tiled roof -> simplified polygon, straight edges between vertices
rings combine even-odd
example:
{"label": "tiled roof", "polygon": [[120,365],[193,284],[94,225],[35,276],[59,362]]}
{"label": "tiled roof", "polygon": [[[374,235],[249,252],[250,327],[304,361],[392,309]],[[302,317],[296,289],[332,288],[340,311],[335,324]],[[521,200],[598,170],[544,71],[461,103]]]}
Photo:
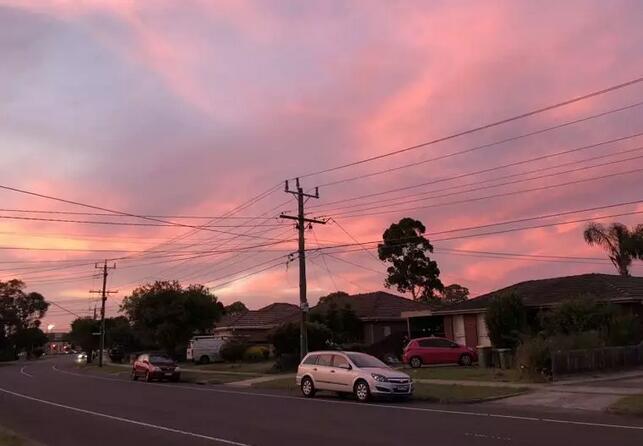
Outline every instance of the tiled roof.
{"label": "tiled roof", "polygon": [[[333,296],[332,301],[336,303],[339,308],[349,304],[358,317],[363,320],[394,319],[401,319],[401,313],[407,311],[414,311],[431,310],[430,306],[426,304],[417,302],[403,297],[382,291],[368,293],[344,296]],[[311,312],[325,312],[330,302],[323,302],[311,309]]]}
{"label": "tiled roof", "polygon": [[289,303],[274,303],[257,310],[252,310],[245,312],[229,315],[225,315],[216,325],[217,328],[228,327],[242,328],[243,327],[259,327],[264,326],[268,328],[272,326],[281,324],[299,313],[299,307]]}
{"label": "tiled roof", "polygon": [[580,296],[591,295],[598,299],[605,301],[634,300],[643,300],[643,277],[624,277],[619,275],[597,274],[585,274],[581,275],[526,281],[492,292],[436,312],[434,314],[446,313],[469,312],[484,309],[494,297],[502,294],[514,292],[521,297],[525,306],[536,307],[555,305],[566,299]]}

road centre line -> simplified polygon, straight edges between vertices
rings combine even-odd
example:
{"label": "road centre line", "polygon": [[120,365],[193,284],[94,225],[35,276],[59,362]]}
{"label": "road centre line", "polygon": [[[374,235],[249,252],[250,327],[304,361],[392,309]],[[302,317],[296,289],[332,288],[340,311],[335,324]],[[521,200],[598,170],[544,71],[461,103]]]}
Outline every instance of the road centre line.
{"label": "road centre line", "polygon": [[[336,401],[324,399],[306,399],[294,396],[265,393],[260,393],[231,390],[205,388],[188,385],[172,385],[160,383],[145,383],[146,386],[155,386],[201,392],[210,392],[226,394],[242,395],[248,397],[256,396],[260,397],[293,400],[304,402],[331,404],[350,405],[362,408],[378,408],[442,414],[496,418],[535,422],[539,422],[588,426],[595,427],[632,430],[638,430],[643,431],[643,426],[637,426],[590,422],[545,418],[480,412],[462,411],[442,409],[384,404],[371,404],[355,403],[347,401]],[[130,384],[140,384],[119,379],[95,376],[84,374],[71,372],[59,369],[54,364],[53,370],[57,372],[77,376],[93,379],[112,381]]]}
{"label": "road centre line", "polygon": [[0,387],[0,392],[17,397],[47,405],[85,414],[96,416],[122,422],[169,432],[216,442],[236,446],[251,446],[247,444],[210,436],[163,426],[130,419],[106,414],[98,412],[79,408],[29,396],[15,392]]}
{"label": "road centre line", "polygon": [[30,378],[33,378],[33,375],[29,374],[31,373],[26,372],[26,366],[22,366],[24,367],[21,367],[20,372],[21,374]]}

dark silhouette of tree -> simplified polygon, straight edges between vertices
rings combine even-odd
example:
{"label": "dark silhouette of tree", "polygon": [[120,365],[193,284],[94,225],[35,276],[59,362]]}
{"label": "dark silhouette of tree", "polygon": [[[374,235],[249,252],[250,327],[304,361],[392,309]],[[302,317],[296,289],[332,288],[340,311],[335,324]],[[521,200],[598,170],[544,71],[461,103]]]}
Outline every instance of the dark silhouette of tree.
{"label": "dark silhouette of tree", "polygon": [[617,269],[620,275],[625,276],[630,276],[629,268],[633,259],[637,258],[643,260],[643,224],[640,224],[635,228],[631,230],[621,223],[613,223],[607,227],[599,223],[590,222],[584,231],[584,238],[587,243],[592,246],[598,246],[604,249],[608,253],[608,257]]}
{"label": "dark silhouette of tree", "polygon": [[237,301],[224,307],[224,310],[225,314],[233,314],[231,315],[237,314],[244,313],[248,311],[248,309],[244,303],[240,301]]}
{"label": "dark silhouette of tree", "polygon": [[426,229],[422,222],[409,218],[404,218],[397,223],[392,224],[383,234],[383,243],[378,246],[378,254],[380,259],[391,264],[387,269],[388,275],[384,283],[387,288],[394,286],[402,293],[410,292],[415,301],[431,302],[445,288],[439,278],[440,271],[435,261],[431,260],[428,254],[433,252],[433,247],[427,238],[423,235]]}
{"label": "dark silhouette of tree", "polygon": [[160,346],[168,355],[175,355],[178,347],[186,344],[193,334],[209,330],[224,312],[224,307],[208,289],[201,285],[193,285],[183,288],[178,281],[158,281],[137,288],[123,300],[121,311],[125,312],[135,331],[142,339],[144,344]]}
{"label": "dark silhouette of tree", "polygon": [[441,304],[444,306],[454,305],[466,301],[469,297],[469,289],[458,284],[452,284],[445,287],[440,296]]}
{"label": "dark silhouette of tree", "polygon": [[522,334],[526,331],[527,325],[527,314],[523,303],[520,297],[513,293],[496,296],[487,307],[485,315],[485,319],[488,329],[489,337],[494,347],[499,348],[514,348],[519,344]]}

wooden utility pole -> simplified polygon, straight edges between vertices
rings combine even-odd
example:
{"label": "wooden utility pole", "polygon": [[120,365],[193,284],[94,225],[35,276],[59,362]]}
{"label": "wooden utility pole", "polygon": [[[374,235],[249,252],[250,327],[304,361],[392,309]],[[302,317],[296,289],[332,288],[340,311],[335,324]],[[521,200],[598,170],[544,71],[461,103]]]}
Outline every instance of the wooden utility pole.
{"label": "wooden utility pole", "polygon": [[295,195],[298,201],[298,216],[293,216],[281,214],[279,218],[289,219],[297,221],[296,226],[298,231],[299,282],[301,315],[300,330],[300,358],[302,358],[307,354],[308,350],[307,323],[309,306],[307,300],[306,266],[305,253],[305,231],[306,227],[312,227],[312,223],[325,224],[327,221],[306,218],[304,210],[305,206],[305,198],[319,198],[319,193],[318,188],[315,188],[315,195],[305,193],[300,185],[299,177],[296,180],[296,190],[290,190],[288,179],[285,183],[285,192]]}
{"label": "wooden utility pole", "polygon": [[99,334],[100,338],[99,345],[99,355],[98,359],[99,363],[99,367],[103,367],[103,354],[105,346],[105,307],[108,294],[119,292],[117,291],[110,291],[106,290],[107,278],[109,269],[115,269],[117,265],[113,264],[110,268],[107,264],[107,260],[105,260],[103,266],[99,266],[99,264],[95,264],[95,268],[102,268],[102,290],[90,290],[90,293],[101,293],[101,313],[100,330]]}

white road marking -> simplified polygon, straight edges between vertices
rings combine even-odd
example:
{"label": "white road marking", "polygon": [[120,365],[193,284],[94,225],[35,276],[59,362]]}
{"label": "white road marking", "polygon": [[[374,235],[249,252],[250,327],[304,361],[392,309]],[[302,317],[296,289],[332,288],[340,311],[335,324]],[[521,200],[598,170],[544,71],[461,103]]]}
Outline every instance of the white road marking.
{"label": "white road marking", "polygon": [[26,371],[26,366],[22,366],[24,367],[21,367],[20,372],[21,374],[26,376],[30,378],[33,378],[33,375],[32,375],[27,372]]}
{"label": "white road marking", "polygon": [[502,441],[511,441],[511,438],[485,434],[479,433],[475,433],[465,432],[464,435],[467,436],[475,438],[488,439]]}
{"label": "white road marking", "polygon": [[11,391],[0,387],[0,391],[13,396],[47,405],[81,413],[100,417],[131,424],[165,431],[183,435],[212,441],[235,446],[251,446],[247,444],[201,434],[153,424],[116,416],[79,408],[37,398]]}
{"label": "white road marking", "polygon": [[[481,412],[462,411],[443,409],[436,409],[423,407],[407,406],[384,404],[368,404],[345,401],[309,398],[285,395],[229,390],[207,388],[188,385],[175,385],[159,383],[145,383],[145,386],[157,386],[175,389],[228,394],[241,395],[248,397],[261,397],[292,400],[303,402],[330,404],[350,405],[361,408],[388,409],[467,416],[498,418],[525,421],[554,423],[609,428],[633,430],[638,430],[643,431],[643,426],[637,426],[589,422],[513,415],[509,415]],[[94,379],[110,381],[131,384],[139,384],[131,381],[71,372],[59,369],[54,364],[53,370],[60,373]]]}

